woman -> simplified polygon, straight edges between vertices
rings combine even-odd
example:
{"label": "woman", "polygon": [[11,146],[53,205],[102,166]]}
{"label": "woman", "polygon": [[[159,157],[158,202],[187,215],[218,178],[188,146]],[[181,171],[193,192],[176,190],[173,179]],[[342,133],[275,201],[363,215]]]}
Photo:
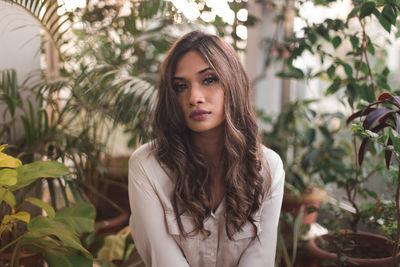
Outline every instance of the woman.
{"label": "woman", "polygon": [[130,221],[131,231],[138,251],[147,266],[179,267],[184,266],[198,267],[209,266],[227,267],[234,266],[258,267],[274,266],[278,222],[283,193],[284,175],[282,163],[278,155],[260,144],[256,119],[251,102],[251,91],[246,73],[233,49],[219,37],[194,31],[180,38],[170,49],[160,68],[160,81],[152,128],[154,135],[153,141],[138,148],[130,157],[129,192],[132,215]]}

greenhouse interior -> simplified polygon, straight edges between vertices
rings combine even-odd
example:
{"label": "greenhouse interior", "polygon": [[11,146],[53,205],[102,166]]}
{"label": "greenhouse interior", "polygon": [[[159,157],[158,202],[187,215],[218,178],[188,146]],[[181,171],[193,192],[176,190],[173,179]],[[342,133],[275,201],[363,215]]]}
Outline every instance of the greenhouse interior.
{"label": "greenhouse interior", "polygon": [[[400,266],[400,37],[398,17],[400,2],[396,0],[23,0],[0,0],[0,266],[93,266],[97,267],[136,266],[247,267]],[[220,123],[214,128],[221,138],[216,146],[199,147],[201,137],[215,137],[207,130],[198,130],[217,117],[218,89],[222,92]],[[145,166],[153,157],[142,159],[148,144],[152,144],[155,162],[147,170]],[[218,165],[209,164],[207,150],[220,151]],[[211,111],[196,109],[186,117],[187,108],[210,107]],[[211,228],[210,222],[222,222],[221,228]],[[275,180],[278,172],[282,173],[280,182]],[[280,164],[270,161],[271,154]],[[199,65],[208,67],[200,71]]]}

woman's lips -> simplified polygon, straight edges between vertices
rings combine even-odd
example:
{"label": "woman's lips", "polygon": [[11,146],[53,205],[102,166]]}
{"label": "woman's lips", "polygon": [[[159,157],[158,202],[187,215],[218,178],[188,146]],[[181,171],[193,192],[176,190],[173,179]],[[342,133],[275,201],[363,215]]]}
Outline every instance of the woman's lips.
{"label": "woman's lips", "polygon": [[191,118],[195,120],[196,120],[200,121],[206,119],[206,117],[210,114],[212,113],[206,110],[198,109],[197,109],[193,111],[192,111],[189,116]]}

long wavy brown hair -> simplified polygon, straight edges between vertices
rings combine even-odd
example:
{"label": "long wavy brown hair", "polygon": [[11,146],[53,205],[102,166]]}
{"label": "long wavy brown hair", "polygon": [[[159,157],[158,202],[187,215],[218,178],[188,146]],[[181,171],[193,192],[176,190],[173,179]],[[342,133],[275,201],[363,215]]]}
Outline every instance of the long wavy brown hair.
{"label": "long wavy brown hair", "polygon": [[210,234],[204,227],[203,222],[211,213],[211,185],[210,169],[201,153],[195,150],[190,138],[191,132],[186,125],[182,111],[178,103],[177,95],[173,88],[173,78],[177,64],[184,54],[193,50],[199,52],[207,63],[214,69],[225,91],[224,102],[225,120],[224,124],[223,151],[223,169],[225,183],[226,223],[227,238],[232,239],[233,235],[240,230],[247,221],[251,222],[256,230],[254,214],[261,208],[263,199],[270,186],[270,179],[268,166],[264,166],[268,175],[268,180],[265,187],[264,179],[260,173],[262,166],[262,150],[259,139],[256,119],[252,104],[252,94],[247,75],[238,57],[233,48],[219,37],[198,31],[194,31],[185,35],[175,42],[168,52],[160,67],[160,78],[157,99],[153,115],[152,130],[154,139],[153,143],[157,159],[165,166],[168,173],[175,181],[175,186],[172,199],[175,214],[181,234],[186,237],[190,233],[186,233],[181,222],[180,215],[186,213],[192,217],[196,226],[194,233],[201,232],[205,237]]}

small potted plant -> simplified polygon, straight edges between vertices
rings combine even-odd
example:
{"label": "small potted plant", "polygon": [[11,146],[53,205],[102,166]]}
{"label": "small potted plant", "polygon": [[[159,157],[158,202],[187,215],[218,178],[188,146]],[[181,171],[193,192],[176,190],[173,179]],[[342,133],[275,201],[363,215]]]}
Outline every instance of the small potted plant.
{"label": "small potted plant", "polygon": [[[20,266],[21,261],[27,254],[38,253],[51,266],[91,266],[92,256],[82,245],[79,238],[79,234],[94,230],[95,209],[88,203],[81,203],[65,209],[55,212],[54,208],[40,199],[33,197],[26,197],[24,193],[21,198],[16,192],[21,189],[26,189],[40,178],[55,178],[69,174],[68,168],[59,162],[51,161],[38,161],[23,165],[20,160],[3,153],[5,145],[1,145],[0,150],[0,212],[0,262],[9,264],[10,267]],[[26,207],[25,203],[29,203],[42,209],[47,215],[36,215]],[[32,266],[38,266],[37,258]]]}
{"label": "small potted plant", "polygon": [[[400,215],[399,211],[400,185],[400,170],[399,166],[400,154],[400,97],[385,92],[379,95],[378,100],[357,111],[350,116],[347,121],[349,123],[354,120],[361,118],[362,125],[352,125],[354,135],[360,136],[362,140],[357,152],[357,168],[359,171],[355,173],[356,178],[351,178],[345,188],[348,196],[355,210],[351,224],[351,230],[343,230],[311,240],[309,246],[313,253],[322,257],[326,260],[330,260],[338,263],[343,262],[352,263],[361,266],[397,266],[400,261],[399,252],[399,237]],[[362,216],[362,211],[354,199],[357,192],[363,192],[362,184],[370,175],[362,175],[360,168],[364,160],[368,144],[374,142],[381,146],[383,155],[382,159],[388,169],[395,170],[397,174],[397,179],[393,179],[396,185],[394,200],[394,205],[382,205],[378,199],[375,204],[376,208],[364,210],[368,216]],[[392,234],[392,239],[388,239],[383,237],[366,233],[360,233],[357,229],[358,223],[362,217],[380,219],[384,225],[393,224],[393,216],[395,219],[395,226],[391,228],[391,233],[395,229],[396,234]],[[367,257],[372,255],[351,254],[368,244],[375,253],[378,249],[382,249],[382,255],[376,256],[375,258]],[[321,246],[324,243],[334,249],[330,253],[318,248],[317,243]],[[392,213],[391,219],[385,215]],[[372,238],[373,241],[367,241]],[[356,179],[361,176],[360,180]]]}

